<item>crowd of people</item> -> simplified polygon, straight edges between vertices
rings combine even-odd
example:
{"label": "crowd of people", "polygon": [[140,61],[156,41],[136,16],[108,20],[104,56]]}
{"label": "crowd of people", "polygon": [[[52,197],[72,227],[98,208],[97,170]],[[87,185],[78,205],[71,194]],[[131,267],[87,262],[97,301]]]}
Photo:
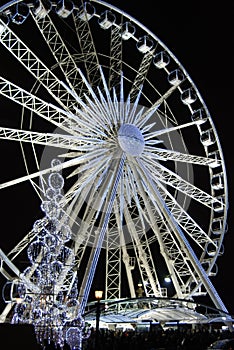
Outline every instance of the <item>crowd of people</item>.
{"label": "crowd of people", "polygon": [[84,341],[82,350],[150,350],[204,350],[208,348],[206,347],[216,340],[221,339],[234,337],[234,333],[227,330],[224,331],[220,330],[213,330],[201,327],[202,328],[189,328],[180,328],[176,329],[172,328],[164,329],[153,329],[148,331],[118,330],[100,329],[98,338],[96,337],[95,330],[92,330],[91,334],[88,339]]}

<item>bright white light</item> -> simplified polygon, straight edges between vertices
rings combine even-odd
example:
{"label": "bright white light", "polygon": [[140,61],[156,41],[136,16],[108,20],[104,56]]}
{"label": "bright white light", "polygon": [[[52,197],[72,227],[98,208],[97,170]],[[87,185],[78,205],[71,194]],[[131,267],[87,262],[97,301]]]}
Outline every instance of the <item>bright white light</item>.
{"label": "bright white light", "polygon": [[122,124],[118,132],[118,140],[119,144],[123,151],[132,156],[138,156],[143,152],[145,144],[144,139],[141,132],[135,125],[129,124]]}
{"label": "bright white light", "polygon": [[170,283],[171,281],[171,280],[170,276],[166,276],[164,279],[164,280],[166,283]]}

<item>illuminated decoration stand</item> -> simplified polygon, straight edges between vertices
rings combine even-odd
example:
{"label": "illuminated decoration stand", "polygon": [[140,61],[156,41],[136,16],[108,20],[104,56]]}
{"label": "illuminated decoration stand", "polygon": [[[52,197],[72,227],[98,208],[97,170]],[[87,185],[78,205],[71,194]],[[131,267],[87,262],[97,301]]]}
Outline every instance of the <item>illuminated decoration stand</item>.
{"label": "illuminated decoration stand", "polygon": [[[69,245],[71,238],[71,232],[68,222],[68,217],[63,207],[64,198],[62,194],[64,180],[59,172],[52,172],[48,177],[48,187],[45,192],[45,200],[41,203],[41,208],[45,214],[45,217],[35,222],[33,228],[37,238],[31,242],[27,250],[28,258],[31,265],[25,269],[21,276],[21,282],[14,281],[11,286],[11,301],[16,302],[12,319],[12,324],[25,323],[34,325],[37,341],[43,348],[48,344],[53,343],[58,347],[63,348],[65,342],[70,346],[71,350],[78,350],[82,349],[82,339],[85,338],[84,331],[85,324],[81,315],[78,301],[77,274],[75,267],[75,257],[73,252]],[[59,166],[60,161],[56,159],[52,161],[51,166]],[[9,288],[9,281],[7,285]]]}
{"label": "illuminated decoration stand", "polygon": [[[54,299],[66,309],[65,314],[52,307],[53,318],[63,327],[74,319],[73,309],[83,315],[88,302],[93,281],[101,273],[105,281],[104,300],[121,300],[122,294],[121,285],[126,284],[126,292],[130,298],[136,298],[135,281],[140,278],[145,298],[177,298],[192,301],[198,297],[208,296],[216,308],[229,313],[211,281],[218,271],[216,261],[224,251],[223,241],[227,228],[228,195],[225,163],[218,135],[211,116],[196,86],[182,64],[158,37],[130,15],[102,0],[76,1],[13,0],[0,7],[0,94],[4,105],[0,119],[0,144],[3,164],[0,185],[0,194],[14,203],[13,196],[20,191],[26,203],[31,203],[33,196],[43,192],[39,179],[58,170],[56,166],[48,164],[48,159],[59,158],[61,172],[66,173],[64,194],[69,225],[73,233],[63,259],[58,259],[60,248],[67,247],[66,236],[62,236],[58,248],[54,248],[54,237],[50,230],[48,242],[41,243],[34,229],[19,240],[13,237],[7,255],[0,250],[1,272],[10,283],[12,276],[5,271],[5,265],[17,276],[22,289],[26,288],[25,304],[30,291],[40,306]],[[39,255],[38,274],[36,269],[22,275],[18,270],[15,262],[26,250],[33,267]],[[73,260],[80,274],[79,282],[78,305],[71,297],[72,308],[65,303],[63,294],[77,293]],[[20,164],[12,170],[7,167],[9,160],[5,150],[10,145],[12,154]],[[35,297],[42,292],[31,279],[48,282],[48,289],[43,290],[40,298]],[[43,256],[51,250],[56,263],[44,265]],[[4,322],[12,310],[9,302],[7,307],[0,316],[0,321]],[[51,337],[60,343],[64,342],[60,327]],[[8,225],[7,211],[3,205],[2,226]],[[14,319],[15,323],[23,310],[18,305]],[[165,289],[164,275],[170,276],[171,282]],[[47,204],[43,203],[44,213],[48,216]],[[53,286],[53,278],[57,277],[57,283]],[[28,196],[24,186],[31,190]]]}

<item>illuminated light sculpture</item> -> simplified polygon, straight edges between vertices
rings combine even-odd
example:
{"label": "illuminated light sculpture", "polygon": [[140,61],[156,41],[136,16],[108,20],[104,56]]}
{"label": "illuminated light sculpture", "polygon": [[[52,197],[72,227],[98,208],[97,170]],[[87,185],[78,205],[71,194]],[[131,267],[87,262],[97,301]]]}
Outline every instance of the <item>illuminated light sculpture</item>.
{"label": "illuminated light sculpture", "polygon": [[[68,225],[68,217],[63,208],[63,199],[62,190],[64,183],[62,175],[58,172],[52,172],[48,178],[48,187],[45,192],[46,198],[42,201],[41,208],[45,214],[45,218],[35,222],[33,228],[36,234],[36,239],[34,239],[28,247],[27,252],[28,258],[31,265],[26,268],[23,273],[24,278],[37,287],[33,293],[23,282],[14,283],[14,289],[18,294],[18,301],[15,306],[12,319],[12,323],[33,324],[36,336],[37,342],[43,347],[53,342],[58,347],[62,348],[66,342],[72,350],[80,350],[82,347],[82,340],[85,336],[83,332],[85,325],[84,321],[81,315],[78,301],[77,272],[75,268],[75,257],[73,251],[69,246],[69,242],[71,238],[71,231]],[[59,165],[59,160],[53,160],[51,166]],[[67,278],[74,282],[65,284]],[[64,277],[61,284],[61,276],[65,276]]]}

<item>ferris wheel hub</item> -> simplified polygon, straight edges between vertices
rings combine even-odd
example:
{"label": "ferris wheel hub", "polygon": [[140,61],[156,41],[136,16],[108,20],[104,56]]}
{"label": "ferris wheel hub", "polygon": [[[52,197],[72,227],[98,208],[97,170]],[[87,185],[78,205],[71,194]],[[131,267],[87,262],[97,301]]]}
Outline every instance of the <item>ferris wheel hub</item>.
{"label": "ferris wheel hub", "polygon": [[135,125],[131,124],[122,124],[118,132],[118,141],[121,148],[121,149],[129,155],[134,156],[138,156],[143,152],[145,144],[144,138],[141,132]]}

